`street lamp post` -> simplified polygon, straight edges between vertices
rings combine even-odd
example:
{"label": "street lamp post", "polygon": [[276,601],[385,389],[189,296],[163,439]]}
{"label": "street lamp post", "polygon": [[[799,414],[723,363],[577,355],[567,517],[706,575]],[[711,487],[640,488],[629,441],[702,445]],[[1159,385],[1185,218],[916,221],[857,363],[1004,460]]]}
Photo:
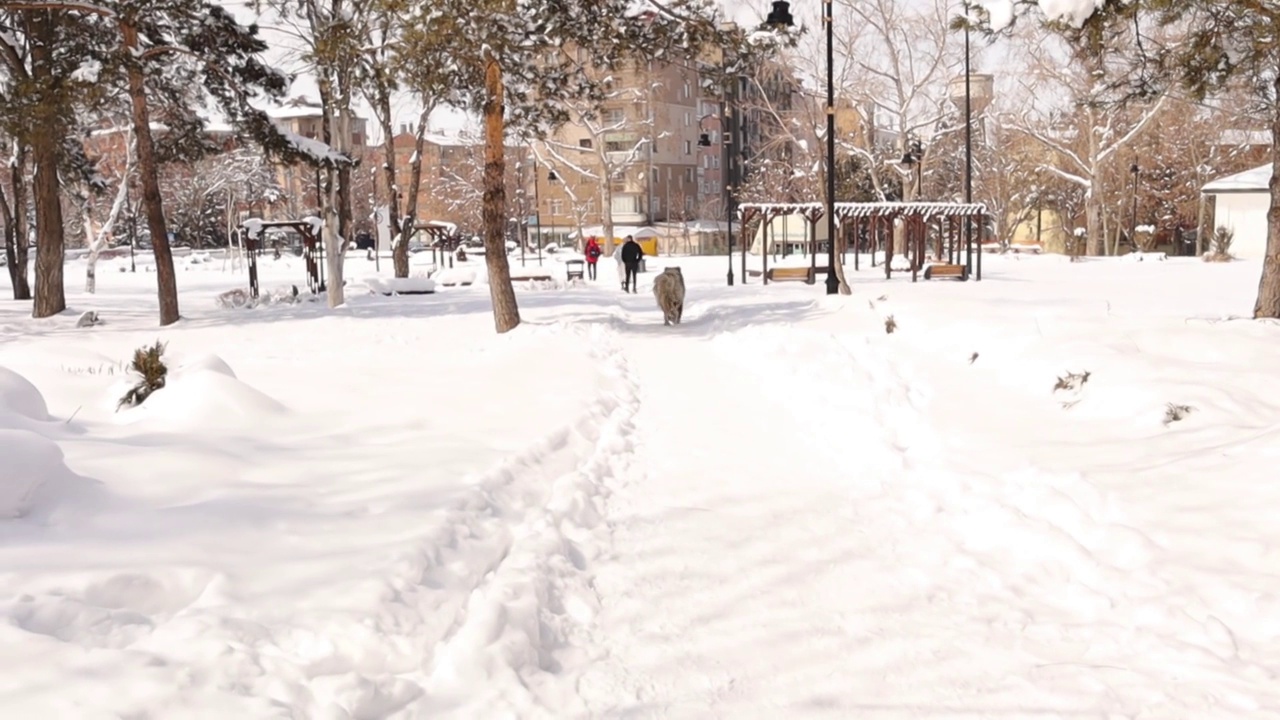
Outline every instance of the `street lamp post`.
{"label": "street lamp post", "polygon": [[[839,282],[835,269],[836,222],[834,209],[835,201],[835,124],[834,71],[833,4],[833,0],[823,0],[823,22],[825,27],[827,96],[826,111],[826,213],[828,236],[828,265],[825,285],[827,294],[838,294]],[[794,25],[787,0],[774,0],[770,14],[765,23],[776,30]]]}
{"label": "street lamp post", "polygon": [[1136,233],[1137,207],[1137,195],[1140,167],[1136,161],[1132,163],[1130,170],[1133,178],[1132,183],[1132,197],[1131,201],[1132,205],[1131,213],[1130,234],[1130,241],[1137,250]]}
{"label": "street lamp post", "polygon": [[[972,204],[972,132],[971,99],[970,35],[969,20],[969,0],[964,0],[965,21],[964,26],[964,63],[965,85],[964,113],[965,119],[965,168],[964,199],[966,204]],[[973,262],[973,249],[972,216],[965,215],[965,254],[967,270],[975,273],[975,281],[981,281],[981,246],[979,252],[975,267],[969,267]]]}
{"label": "street lamp post", "polygon": [[537,232],[537,242],[540,264],[541,266],[541,250],[542,242],[541,219],[540,215],[541,209],[539,187],[539,182],[538,167],[536,162],[533,169],[534,179],[535,203],[535,211],[534,215]]}
{"label": "street lamp post", "polygon": [[[548,182],[551,183],[559,179],[557,174],[553,169],[549,169],[547,175]],[[542,248],[542,244],[540,241],[538,251],[538,263],[540,267],[543,265]],[[552,222],[552,232],[554,238],[555,228],[555,215],[553,211],[551,216]],[[557,250],[560,246],[557,240]]]}

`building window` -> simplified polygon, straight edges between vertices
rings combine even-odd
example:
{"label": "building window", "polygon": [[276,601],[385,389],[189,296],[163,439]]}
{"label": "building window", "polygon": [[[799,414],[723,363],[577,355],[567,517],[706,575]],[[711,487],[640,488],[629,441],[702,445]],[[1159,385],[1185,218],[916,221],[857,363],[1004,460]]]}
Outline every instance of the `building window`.
{"label": "building window", "polygon": [[684,203],[686,213],[692,211],[693,207],[693,198],[689,196],[685,196]]}
{"label": "building window", "polygon": [[594,146],[591,138],[581,138],[579,141],[579,147],[585,149],[590,149]]}
{"label": "building window", "polygon": [[687,167],[685,174],[685,182],[692,183],[694,180],[694,169],[691,167]]}
{"label": "building window", "polygon": [[612,213],[634,213],[638,212],[640,206],[638,197],[633,195],[613,195],[611,202]]}
{"label": "building window", "polygon": [[692,96],[691,87],[691,83],[687,80],[685,80],[683,86],[683,98],[687,99]]}
{"label": "building window", "polygon": [[627,152],[629,149],[626,143],[617,141],[606,141],[605,146],[605,150],[610,153]]}
{"label": "building window", "polygon": [[553,216],[559,216],[564,214],[564,201],[561,199],[552,199],[548,202],[550,214]]}
{"label": "building window", "polygon": [[687,127],[691,126],[691,113],[687,111],[684,114],[684,126]]}
{"label": "building window", "polygon": [[692,142],[689,140],[684,140],[684,154],[688,155],[692,154]]}
{"label": "building window", "polygon": [[712,169],[720,169],[720,156],[712,156]]}
{"label": "building window", "polygon": [[603,118],[605,123],[611,125],[622,124],[626,118],[625,110],[621,108],[608,108],[603,111]]}

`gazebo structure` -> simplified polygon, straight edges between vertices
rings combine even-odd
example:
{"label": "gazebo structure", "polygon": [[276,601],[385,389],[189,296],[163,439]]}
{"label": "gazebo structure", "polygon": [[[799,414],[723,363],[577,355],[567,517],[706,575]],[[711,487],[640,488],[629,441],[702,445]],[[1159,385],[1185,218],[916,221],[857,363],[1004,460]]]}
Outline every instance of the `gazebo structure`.
{"label": "gazebo structure", "polygon": [[[878,202],[874,203],[835,203],[837,237],[845,239],[841,246],[842,255],[851,245],[854,250],[854,269],[858,271],[861,252],[870,252],[874,268],[877,252],[882,248],[885,254],[883,262],[885,277],[890,278],[893,271],[892,258],[898,253],[907,258],[914,282],[922,270],[926,279],[945,277],[967,280],[971,275],[981,281],[981,240],[965,243],[964,225],[967,220],[982,228],[986,219],[986,207],[980,204],[917,202]],[[782,279],[768,269],[768,236],[773,218],[798,214],[810,224],[810,266],[802,277],[789,274],[786,279],[803,279],[812,285],[818,273],[829,269],[817,266],[816,227],[827,211],[824,203],[742,203],[737,207],[743,252],[742,275],[744,282],[748,274],[745,249],[751,245],[749,239],[762,224],[766,235],[762,257],[764,270],[758,273],[767,285],[770,279]],[[902,226],[902,247],[895,247],[895,229]]]}
{"label": "gazebo structure", "polygon": [[454,253],[461,244],[462,239],[457,233],[457,226],[451,223],[439,221],[416,221],[410,217],[406,217],[403,222],[400,241],[406,243],[410,242],[418,231],[425,232],[429,239],[427,245],[432,249],[432,260],[437,268],[443,267],[445,258],[449,258],[449,266],[452,267]]}
{"label": "gazebo structure", "polygon": [[241,223],[248,264],[251,297],[255,298],[259,297],[259,283],[257,263],[257,253],[263,249],[266,231],[272,229],[286,229],[298,233],[302,240],[303,257],[305,262],[308,287],[313,294],[325,291],[323,264],[319,256],[319,241],[316,224],[311,220],[287,221],[268,221],[252,218]]}

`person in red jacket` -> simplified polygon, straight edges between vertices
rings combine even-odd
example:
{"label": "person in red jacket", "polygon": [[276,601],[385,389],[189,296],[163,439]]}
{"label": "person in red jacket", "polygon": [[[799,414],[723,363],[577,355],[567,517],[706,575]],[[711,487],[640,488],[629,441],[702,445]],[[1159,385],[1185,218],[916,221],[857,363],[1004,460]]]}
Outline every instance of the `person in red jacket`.
{"label": "person in red jacket", "polygon": [[592,235],[588,240],[584,249],[584,253],[587,265],[589,279],[593,281],[597,279],[597,263],[602,254],[602,250],[596,238]]}

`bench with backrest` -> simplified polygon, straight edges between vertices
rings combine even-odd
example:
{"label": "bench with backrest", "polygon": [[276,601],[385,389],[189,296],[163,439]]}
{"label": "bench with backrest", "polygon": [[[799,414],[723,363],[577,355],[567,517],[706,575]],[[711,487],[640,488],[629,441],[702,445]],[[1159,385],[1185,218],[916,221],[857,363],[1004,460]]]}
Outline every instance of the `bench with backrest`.
{"label": "bench with backrest", "polygon": [[813,268],[807,267],[780,267],[778,268],[770,268],[767,274],[768,280],[773,282],[800,281],[810,284],[815,283],[815,274]]}

